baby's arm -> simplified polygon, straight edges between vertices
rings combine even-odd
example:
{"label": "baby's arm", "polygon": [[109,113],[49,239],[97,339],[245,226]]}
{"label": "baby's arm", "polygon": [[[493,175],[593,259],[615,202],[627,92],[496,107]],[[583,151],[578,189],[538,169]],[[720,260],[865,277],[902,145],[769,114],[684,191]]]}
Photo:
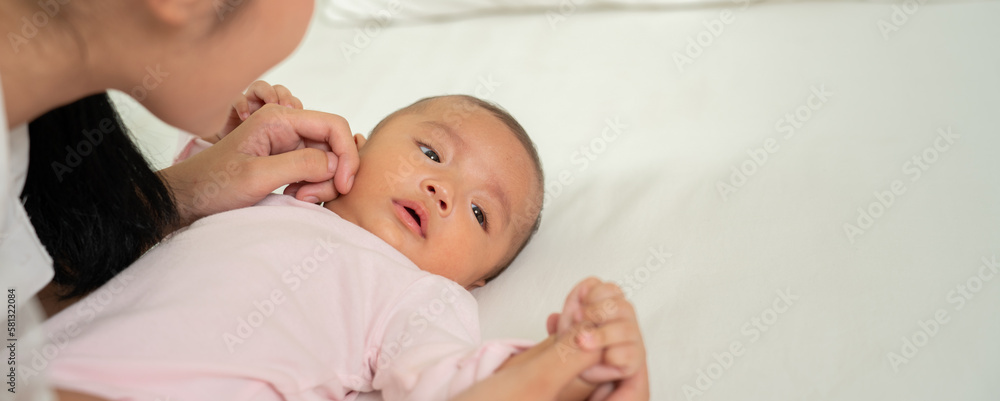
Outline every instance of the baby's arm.
{"label": "baby's arm", "polygon": [[507,360],[494,374],[475,384],[450,401],[462,401],[543,400],[584,399],[591,394],[595,387],[584,383],[583,387],[575,388],[573,382],[582,383],[577,377],[587,368],[600,361],[600,350],[585,351],[579,348],[577,336],[582,332],[582,326],[575,330],[569,330],[560,336],[551,335],[535,346]]}
{"label": "baby's arm", "polygon": [[282,85],[272,85],[262,80],[258,80],[252,83],[243,95],[238,97],[233,103],[226,124],[216,135],[202,138],[209,142],[214,143],[230,133],[252,114],[267,104],[276,104],[295,109],[303,109],[303,103]]}
{"label": "baby's arm", "polygon": [[552,314],[547,321],[548,338],[535,346],[510,358],[491,376],[472,386],[452,401],[481,400],[596,400],[648,400],[649,396],[644,347],[634,311],[617,286],[591,278],[580,282],[568,295],[562,314]]}
{"label": "baby's arm", "polygon": [[[462,400],[541,399],[577,400],[601,394],[596,385],[607,383],[607,388],[617,400],[648,400],[648,382],[644,371],[645,357],[634,313],[618,288],[595,279],[584,280],[569,296],[563,315],[570,321],[563,326],[549,324],[555,333],[534,347],[525,342],[497,341],[479,344],[475,299],[459,288],[442,291],[441,280],[428,278],[408,288],[378,337],[376,348],[381,350],[370,363],[374,371],[373,389],[381,391],[386,400],[458,399]],[[601,365],[606,371],[592,377],[583,372]],[[587,313],[596,308],[614,308],[602,314]],[[617,382],[619,387],[615,390],[610,382]]]}

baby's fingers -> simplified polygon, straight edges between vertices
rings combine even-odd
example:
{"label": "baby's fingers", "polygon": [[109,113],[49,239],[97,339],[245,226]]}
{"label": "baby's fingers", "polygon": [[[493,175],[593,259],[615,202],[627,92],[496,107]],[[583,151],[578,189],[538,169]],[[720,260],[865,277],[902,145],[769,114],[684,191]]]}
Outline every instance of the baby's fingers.
{"label": "baby's fingers", "polygon": [[252,112],[248,100],[242,96],[232,104],[234,110],[242,121],[246,120]]}
{"label": "baby's fingers", "polygon": [[299,109],[303,109],[303,106],[300,100],[296,97],[292,95],[289,89],[282,85],[274,85],[273,88],[277,95],[278,99],[278,103],[283,106],[293,108]]}
{"label": "baby's fingers", "polygon": [[601,325],[615,321],[621,321],[636,322],[636,316],[634,308],[630,302],[623,298],[611,298],[592,304],[584,305],[581,312],[584,320],[595,325]]}
{"label": "baby's fingers", "polygon": [[600,284],[602,282],[598,279],[593,277],[588,277],[575,286],[568,295],[564,304],[564,308],[558,320],[558,331],[563,332],[568,329],[575,323],[581,320],[578,316],[582,314],[582,306],[581,304],[583,296],[590,288]]}
{"label": "baby's fingers", "polygon": [[250,114],[254,113],[266,104],[278,104],[280,100],[279,99],[278,93],[275,87],[264,81],[260,80],[252,83],[245,93],[245,98],[248,103]]}
{"label": "baby's fingers", "polygon": [[605,282],[591,288],[583,296],[582,302],[585,304],[595,304],[608,299],[617,298],[623,298],[624,295],[620,287],[613,283],[609,282]]}
{"label": "baby's fingers", "polygon": [[617,384],[613,394],[608,399],[608,401],[648,401],[650,398],[649,389],[648,368],[646,364],[642,364],[637,372],[621,381]]}
{"label": "baby's fingers", "polygon": [[560,313],[553,313],[548,316],[546,324],[548,334],[551,335],[558,333],[558,326],[560,317]]}
{"label": "baby's fingers", "polygon": [[294,195],[297,199],[312,203],[332,201],[340,195],[336,190],[332,179],[321,182],[315,183],[303,183]]}

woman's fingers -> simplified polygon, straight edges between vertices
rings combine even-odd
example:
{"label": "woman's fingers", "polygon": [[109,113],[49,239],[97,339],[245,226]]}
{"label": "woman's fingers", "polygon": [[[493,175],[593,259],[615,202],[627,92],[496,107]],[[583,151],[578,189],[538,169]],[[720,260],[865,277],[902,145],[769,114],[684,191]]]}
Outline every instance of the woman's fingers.
{"label": "woman's fingers", "polygon": [[624,379],[617,383],[615,390],[606,401],[647,401],[650,399],[648,373],[647,367],[644,362],[636,373]]}
{"label": "woman's fingers", "polygon": [[[275,105],[265,105],[260,111],[254,114],[241,127],[244,137],[255,136],[262,129],[267,137],[266,141],[257,140],[241,142],[241,151],[259,156],[275,155],[305,148],[329,148],[337,158],[332,160],[330,172],[334,174],[334,184],[336,192],[342,194],[349,192],[360,162],[356,145],[348,123],[342,117],[332,114],[315,111],[292,109]],[[310,143],[310,141],[323,143],[321,147]],[[325,180],[307,180],[311,182],[320,182]]]}
{"label": "woman's fingers", "polygon": [[627,377],[633,375],[638,369],[641,363],[645,362],[645,355],[640,355],[644,351],[641,347],[620,346],[605,349],[603,359],[603,363],[609,366],[617,367],[623,377]]}
{"label": "woman's fingers", "polygon": [[348,123],[344,118],[333,114],[314,111],[290,109],[285,108],[284,112],[295,133],[301,138],[326,143],[336,156],[334,182],[336,191],[341,194],[348,193],[353,185],[354,177],[359,167],[360,161],[358,150]]}
{"label": "woman's fingers", "polygon": [[350,190],[359,165],[359,158],[353,135],[345,119],[332,114],[294,109],[272,104],[253,114],[217,143],[183,162],[162,171],[165,178],[179,196],[177,202],[186,223],[211,214],[253,205],[281,186],[292,184],[286,191],[301,200],[318,201],[329,200]]}
{"label": "woman's fingers", "polygon": [[586,369],[582,372],[580,377],[585,381],[596,384],[619,380],[625,377],[619,368],[600,363]]}
{"label": "woman's fingers", "polygon": [[[329,180],[333,175],[329,168],[329,154],[318,149],[305,148],[270,156],[256,158],[250,161],[249,172],[247,177],[260,192],[272,190],[288,183],[296,183],[301,181],[320,182]],[[296,198],[304,197],[302,192],[304,188],[299,188]]]}
{"label": "woman's fingers", "polygon": [[588,399],[588,401],[603,401],[608,399],[608,398],[613,392],[615,388],[615,384],[611,382],[600,384],[597,388],[596,388]]}

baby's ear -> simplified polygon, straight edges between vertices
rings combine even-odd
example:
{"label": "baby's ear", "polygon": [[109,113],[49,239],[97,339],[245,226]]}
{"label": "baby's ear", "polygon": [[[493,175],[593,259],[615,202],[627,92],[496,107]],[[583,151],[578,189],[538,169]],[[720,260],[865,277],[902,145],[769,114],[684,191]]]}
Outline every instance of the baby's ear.
{"label": "baby's ear", "polygon": [[366,144],[367,140],[363,135],[359,134],[355,134],[354,137],[354,141],[358,150],[360,151],[362,147]]}

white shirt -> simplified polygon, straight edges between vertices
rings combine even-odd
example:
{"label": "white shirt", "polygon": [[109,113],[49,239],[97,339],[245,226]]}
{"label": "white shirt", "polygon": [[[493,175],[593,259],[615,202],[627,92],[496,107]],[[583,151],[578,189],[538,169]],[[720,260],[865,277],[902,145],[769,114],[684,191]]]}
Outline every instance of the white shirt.
{"label": "white shirt", "polygon": [[[0,288],[5,294],[5,308],[7,312],[7,330],[4,334],[4,360],[2,394],[1,399],[45,399],[51,396],[45,391],[41,391],[46,385],[39,380],[23,382],[19,374],[15,375],[14,393],[10,392],[9,375],[11,367],[21,369],[31,363],[31,355],[19,351],[33,348],[31,344],[41,340],[41,322],[44,318],[35,296],[54,276],[52,260],[38,238],[19,198],[27,175],[29,151],[29,141],[27,124],[9,131],[2,89],[0,85]],[[10,365],[8,358],[12,350],[16,356],[16,364]],[[12,327],[10,320],[12,313],[16,318]],[[12,295],[15,309],[11,310]]]}

